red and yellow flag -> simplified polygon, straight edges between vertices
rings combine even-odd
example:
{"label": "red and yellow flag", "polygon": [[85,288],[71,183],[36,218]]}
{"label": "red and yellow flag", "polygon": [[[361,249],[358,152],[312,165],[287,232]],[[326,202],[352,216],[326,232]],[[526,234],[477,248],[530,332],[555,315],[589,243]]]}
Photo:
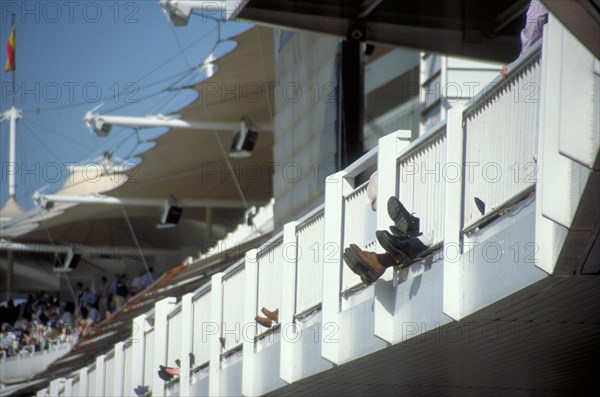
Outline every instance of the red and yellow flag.
{"label": "red and yellow flag", "polygon": [[16,68],[16,59],[15,55],[16,45],[16,28],[14,25],[7,45],[7,49],[8,57],[5,68],[5,72],[13,72]]}

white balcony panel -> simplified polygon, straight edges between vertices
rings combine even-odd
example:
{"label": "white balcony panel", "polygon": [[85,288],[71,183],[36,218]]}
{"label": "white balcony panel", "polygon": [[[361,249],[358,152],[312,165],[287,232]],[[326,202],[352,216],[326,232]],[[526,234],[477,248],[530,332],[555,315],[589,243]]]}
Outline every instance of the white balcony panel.
{"label": "white balcony panel", "polygon": [[[132,370],[133,362],[133,349],[131,345],[127,345],[129,346],[124,347],[123,358],[124,356],[124,366],[123,387],[124,395],[132,395],[133,391],[138,385],[132,385],[132,379],[130,375]],[[140,365],[137,362],[136,365]]]}
{"label": "white balcony panel", "polygon": [[114,352],[113,355],[105,361],[105,369],[104,384],[104,388],[105,394],[109,395],[112,394],[113,388],[115,361]]}
{"label": "white balcony panel", "polygon": [[95,396],[96,376],[96,369],[94,368],[89,370],[88,375],[88,396]]}
{"label": "white balcony panel", "polygon": [[281,296],[283,262],[290,259],[284,257],[283,244],[281,239],[278,240],[260,249],[257,257],[258,263],[258,289],[257,314],[264,316],[260,311],[263,306],[267,309],[273,311],[281,307],[282,295]]}
{"label": "white balcony panel", "polygon": [[[144,345],[144,385],[152,385],[154,377],[158,370],[158,364],[154,365],[153,355],[154,347],[154,329],[149,330],[145,335]],[[134,385],[135,388],[138,385]]]}
{"label": "white balcony panel", "polygon": [[258,395],[263,395],[287,384],[279,377],[279,372],[281,355],[280,351],[281,337],[281,333],[277,331],[263,338],[256,343],[256,352],[254,359],[256,364],[253,375],[255,391]]}
{"label": "white balcony panel", "polygon": [[179,309],[175,314],[168,319],[168,327],[167,340],[168,344],[167,357],[167,363],[161,365],[171,366],[169,367],[175,366],[175,360],[178,359],[182,360],[189,358],[180,357],[181,336],[181,323],[182,313]]}
{"label": "white balcony panel", "polygon": [[200,365],[210,360],[210,348],[209,339],[207,332],[210,326],[210,321],[211,297],[210,291],[199,296],[193,303],[193,352],[195,356],[195,365]]}
{"label": "white balcony panel", "polygon": [[196,396],[209,396],[209,383],[208,368],[203,369],[197,372],[193,375],[191,380],[192,384],[190,388],[191,395]]}
{"label": "white balcony panel", "polygon": [[223,277],[223,324],[221,328],[221,335],[225,340],[223,352],[225,352],[241,344],[241,330],[244,324],[244,301],[245,279],[245,269],[243,266],[229,274]]}
{"label": "white balcony panel", "polygon": [[536,253],[539,248],[536,243],[535,232],[535,208],[537,203],[532,197],[520,203],[512,210],[484,228],[476,230],[465,237],[464,243],[465,251],[460,257],[460,264],[464,271],[462,295],[463,305],[463,316],[467,316],[495,302],[547,277],[547,273],[536,266]]}
{"label": "white balcony panel", "polygon": [[[429,234],[435,244],[443,240],[444,223],[445,175],[447,169],[446,164],[446,142],[444,125],[429,139],[408,155],[400,159],[398,163],[398,197],[408,210],[420,218],[420,230],[425,234]],[[384,198],[381,202],[386,204],[388,198]]]}
{"label": "white balcony panel", "polygon": [[176,397],[180,396],[180,384],[181,383],[177,382],[176,383],[172,383],[166,387],[166,390],[165,395],[168,397]]}
{"label": "white balcony panel", "polygon": [[[338,355],[338,362],[343,363],[348,362],[386,347],[387,343],[374,335],[374,316],[373,303],[372,298],[355,304],[346,310],[340,312],[337,322],[328,322],[324,323],[319,331],[319,338],[326,344],[339,344]],[[367,290],[362,293],[367,295],[371,292]]]}
{"label": "white balcony panel", "polygon": [[488,90],[486,97],[476,101],[476,104],[465,111],[464,131],[465,135],[465,169],[464,212],[463,225],[469,225],[482,217],[475,204],[474,197],[480,198],[486,205],[486,213],[499,206],[516,194],[535,184],[537,179],[537,133],[539,110],[541,73],[539,53],[506,80],[496,80],[496,88]]}
{"label": "white balcony panel", "polygon": [[81,385],[78,378],[74,380],[73,381],[72,386],[73,396],[80,396],[84,395],[83,391],[81,390],[80,385]]}
{"label": "white balcony panel", "polygon": [[320,213],[303,224],[298,226],[297,231],[298,250],[296,292],[296,314],[304,311],[321,303],[322,299],[322,284],[324,255],[337,251],[336,247],[328,247],[324,241],[324,215],[322,210]]}
{"label": "white balcony panel", "polygon": [[[371,208],[367,193],[367,183],[364,183],[344,198],[344,226],[343,238],[344,244],[340,247],[332,247],[328,250],[324,250],[324,261],[327,262],[329,257],[333,258],[341,256],[342,251],[351,244],[355,244],[361,247],[367,247],[373,243],[375,239],[376,223],[376,214]],[[361,283],[360,277],[352,272],[347,266],[343,266],[342,275],[342,292]]]}
{"label": "white balcony panel", "polygon": [[237,352],[223,360],[220,377],[220,395],[225,396],[241,396],[242,394],[241,390],[242,382],[242,361],[241,352]]}

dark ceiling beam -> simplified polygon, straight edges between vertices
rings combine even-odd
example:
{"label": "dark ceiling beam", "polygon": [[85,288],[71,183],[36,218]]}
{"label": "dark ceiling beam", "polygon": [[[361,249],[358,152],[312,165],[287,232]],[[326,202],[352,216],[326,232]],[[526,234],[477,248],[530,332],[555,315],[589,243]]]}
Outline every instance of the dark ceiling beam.
{"label": "dark ceiling beam", "polygon": [[492,32],[496,33],[500,31],[505,27],[513,22],[521,16],[525,14],[529,6],[530,0],[519,0],[513,4],[495,18],[495,23]]}
{"label": "dark ceiling beam", "polygon": [[[364,20],[368,43],[397,46],[449,55],[460,56],[505,63],[510,62],[519,54],[520,44],[518,37],[501,35],[493,38],[483,37],[481,41],[473,40],[466,43],[463,31],[460,27],[459,21],[449,20],[433,16],[423,16],[422,20],[426,20],[430,26],[416,26],[410,16],[378,15],[384,12],[383,7],[388,3],[383,3]],[[249,19],[264,25],[274,27],[284,27],[290,30],[299,30],[316,32],[333,35],[342,38],[346,38],[352,21],[344,12],[340,15],[324,12],[320,14],[314,14],[312,9],[296,8],[292,11],[287,10],[281,6],[273,9],[265,10],[258,8],[252,8],[254,2],[250,1],[246,8],[241,12],[240,17]],[[405,24],[393,23],[401,17],[407,20]],[[379,20],[374,20],[375,16],[380,16]],[[435,28],[436,23],[442,25]]]}

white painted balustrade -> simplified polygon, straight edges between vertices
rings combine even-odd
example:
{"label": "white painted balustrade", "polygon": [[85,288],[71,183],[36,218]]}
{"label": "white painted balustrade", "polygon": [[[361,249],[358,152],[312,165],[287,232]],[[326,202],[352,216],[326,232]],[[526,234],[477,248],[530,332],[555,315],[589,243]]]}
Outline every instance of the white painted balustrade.
{"label": "white painted balustrade", "polygon": [[[526,196],[539,182],[528,173],[535,171],[540,130],[541,72],[544,67],[539,46],[513,64],[509,78],[499,78],[469,104],[449,110],[447,119],[410,144],[411,131],[399,131],[380,139],[379,145],[354,164],[327,179],[325,203],[295,222],[286,224],[283,231],[258,248],[249,250],[244,258],[224,272],[213,275],[211,282],[178,300],[171,298],[158,302],[154,311],[135,319],[133,337],[61,383],[49,384],[50,393],[81,396],[102,394],[131,395],[138,385],[150,386],[154,395],[261,395],[389,346],[466,316],[475,311],[548,276],[546,272],[522,259],[507,261],[506,256],[495,262],[479,258],[486,243],[496,243],[504,253],[517,241],[536,241],[535,227],[540,223],[534,196]],[[375,240],[375,230],[388,228],[391,222],[386,210],[387,199],[394,194],[421,219],[421,229],[439,249],[402,270],[389,271],[378,281],[366,288],[343,262],[342,251],[352,243],[373,251],[383,252]],[[157,378],[158,365],[173,365],[176,357],[182,361],[181,377],[167,386]],[[367,196],[366,183],[373,169],[378,169],[377,212],[372,210]],[[255,319],[262,307],[279,311],[279,321],[269,328],[257,325]],[[487,204],[482,215],[475,206],[474,196]],[[405,324],[426,325],[422,328],[406,330]],[[500,208],[508,213],[492,218]],[[193,353],[195,362],[190,364],[189,353]]]}

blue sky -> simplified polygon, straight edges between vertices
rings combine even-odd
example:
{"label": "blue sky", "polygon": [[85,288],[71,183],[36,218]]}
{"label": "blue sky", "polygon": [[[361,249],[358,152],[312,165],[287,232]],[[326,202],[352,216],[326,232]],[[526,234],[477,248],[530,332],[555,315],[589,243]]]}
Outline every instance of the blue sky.
{"label": "blue sky", "polygon": [[[136,162],[136,155],[152,146],[143,142],[167,131],[163,129],[144,130],[137,136],[134,130],[114,127],[108,138],[99,138],[93,135],[82,120],[86,112],[103,103],[98,112],[120,115],[143,115],[176,112],[195,98],[195,92],[190,90],[163,91],[170,87],[185,86],[203,79],[206,73],[191,69],[202,62],[218,42],[217,21],[194,14],[187,27],[174,27],[162,12],[158,0],[138,1],[3,1],[0,5],[1,112],[8,110],[12,102],[12,74],[3,72],[7,57],[6,46],[12,26],[12,13],[16,12],[17,38],[16,107],[23,110],[23,119],[17,125],[17,199],[24,208],[32,208],[31,194],[37,189],[46,188],[46,193],[58,190],[67,176],[66,163],[86,163],[109,151],[127,163]],[[0,203],[5,203],[8,197],[6,166],[8,159],[8,122],[0,124],[2,175]],[[240,22],[221,24],[221,40],[246,30],[250,25]],[[215,49],[218,57],[233,48],[232,42],[222,42]]]}

